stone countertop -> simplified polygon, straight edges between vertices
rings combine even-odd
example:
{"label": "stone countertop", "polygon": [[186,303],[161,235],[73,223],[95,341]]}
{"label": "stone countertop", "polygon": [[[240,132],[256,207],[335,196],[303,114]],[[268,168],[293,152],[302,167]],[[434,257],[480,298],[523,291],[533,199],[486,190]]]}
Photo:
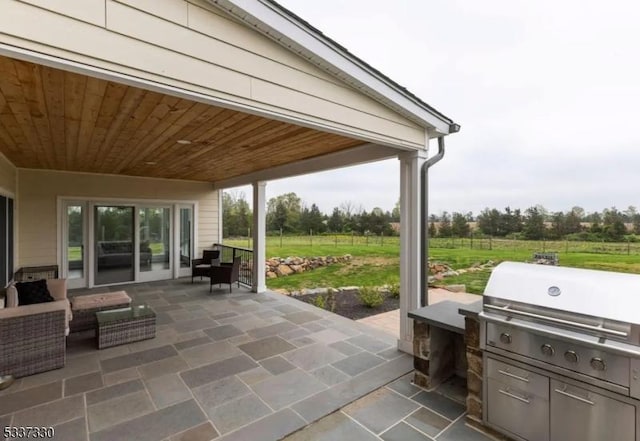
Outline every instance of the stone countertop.
{"label": "stone countertop", "polygon": [[477,319],[478,315],[482,310],[482,299],[477,301],[469,304],[461,304],[457,312],[463,316],[472,318]]}
{"label": "stone countertop", "polygon": [[407,315],[414,320],[425,322],[431,325],[460,334],[464,334],[465,330],[465,325],[464,316],[459,313],[459,309],[466,305],[449,300],[446,300],[411,311]]}

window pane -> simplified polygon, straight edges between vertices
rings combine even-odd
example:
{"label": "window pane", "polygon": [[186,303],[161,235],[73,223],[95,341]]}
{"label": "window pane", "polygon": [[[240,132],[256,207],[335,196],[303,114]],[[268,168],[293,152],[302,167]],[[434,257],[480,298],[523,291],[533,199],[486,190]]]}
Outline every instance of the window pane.
{"label": "window pane", "polygon": [[171,240],[170,219],[170,214],[171,210],[168,208],[146,208],[140,208],[139,215],[140,255],[140,271],[144,272],[158,270],[166,270],[170,269],[170,244]]}

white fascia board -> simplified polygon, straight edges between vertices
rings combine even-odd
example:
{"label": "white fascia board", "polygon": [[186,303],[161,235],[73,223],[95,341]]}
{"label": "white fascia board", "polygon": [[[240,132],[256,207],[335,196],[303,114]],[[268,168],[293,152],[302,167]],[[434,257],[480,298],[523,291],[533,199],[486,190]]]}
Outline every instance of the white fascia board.
{"label": "white fascia board", "polygon": [[364,144],[357,147],[308,159],[289,164],[277,166],[240,176],[213,182],[214,189],[220,189],[231,188],[243,185],[247,185],[257,181],[267,181],[285,178],[334,169],[367,163],[395,157],[405,151],[376,144]]}
{"label": "white fascia board", "polygon": [[379,101],[413,121],[435,132],[435,136],[449,134],[452,121],[428,109],[400,88],[364,64],[361,60],[339,48],[297,20],[277,9],[272,5],[262,0],[207,0],[208,2],[247,23],[260,32],[358,89],[363,93]]}

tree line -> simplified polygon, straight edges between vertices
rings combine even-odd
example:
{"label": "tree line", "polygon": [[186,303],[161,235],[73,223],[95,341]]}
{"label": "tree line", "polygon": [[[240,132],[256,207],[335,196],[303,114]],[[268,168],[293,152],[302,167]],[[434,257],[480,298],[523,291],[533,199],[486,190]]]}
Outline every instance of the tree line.
{"label": "tree line", "polygon": [[431,215],[429,221],[429,232],[431,237],[468,237],[472,232],[471,222],[475,223],[473,232],[488,236],[530,240],[563,240],[606,241],[617,242],[627,240],[636,240],[635,235],[640,234],[640,214],[634,206],[629,206],[627,210],[621,211],[614,207],[587,214],[583,208],[576,206],[566,211],[550,212],[540,205],[527,208],[524,212],[507,207],[503,210],[486,208],[474,218],[471,212],[464,214],[455,212],[451,214],[444,212],[438,216]]}
{"label": "tree line", "polygon": [[[399,221],[399,203],[390,211],[385,211],[378,207],[374,208],[370,211],[364,210],[362,206],[350,201],[346,201],[334,208],[330,214],[322,213],[315,203],[307,205],[294,191],[268,199],[266,221],[268,233],[297,234],[320,234],[327,233],[342,234],[347,233],[385,235],[397,234],[391,223]],[[252,211],[242,192],[232,192],[223,192],[223,230],[224,237],[235,237],[248,235],[252,224]]]}
{"label": "tree line", "polygon": [[[429,237],[468,237],[474,235],[531,240],[557,240],[612,241],[636,240],[635,235],[640,235],[640,214],[635,206],[630,206],[622,212],[615,207],[606,208],[599,212],[586,213],[582,207],[575,206],[566,211],[551,212],[541,205],[535,205],[524,210],[507,207],[502,210],[488,207],[475,216],[472,212],[443,212],[429,215]],[[350,201],[343,202],[328,214],[321,212],[315,203],[308,205],[293,191],[269,199],[267,203],[267,232],[272,233],[293,234],[354,233],[358,234],[393,235],[398,231],[392,224],[400,221],[399,201],[390,212],[377,207],[368,212],[360,205]],[[248,236],[252,223],[252,212],[243,192],[223,192],[223,225],[225,237]]]}

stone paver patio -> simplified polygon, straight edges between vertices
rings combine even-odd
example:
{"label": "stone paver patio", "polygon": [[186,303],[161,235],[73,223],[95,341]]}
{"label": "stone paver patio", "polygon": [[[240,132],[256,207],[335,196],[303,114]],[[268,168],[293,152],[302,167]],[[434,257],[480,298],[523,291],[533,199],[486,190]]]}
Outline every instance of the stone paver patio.
{"label": "stone paver patio", "polygon": [[[73,335],[68,338],[66,367],[20,379],[12,387],[0,392],[0,426],[54,426],[57,440],[101,441],[120,440],[270,440],[280,439],[336,411],[410,372],[413,364],[412,356],[396,351],[396,338],[383,332],[278,294],[253,294],[236,287],[231,295],[225,287],[210,294],[208,282],[190,284],[189,279],[114,287],[110,290],[125,289],[134,300],[147,302],[157,312],[157,335],[155,339],[97,351],[91,332]],[[392,389],[390,385],[379,393],[387,396]],[[90,291],[70,292],[70,295],[81,295]],[[360,414],[352,407],[355,422]],[[349,410],[342,410],[337,415],[349,415]],[[104,288],[90,292],[110,291]]]}

